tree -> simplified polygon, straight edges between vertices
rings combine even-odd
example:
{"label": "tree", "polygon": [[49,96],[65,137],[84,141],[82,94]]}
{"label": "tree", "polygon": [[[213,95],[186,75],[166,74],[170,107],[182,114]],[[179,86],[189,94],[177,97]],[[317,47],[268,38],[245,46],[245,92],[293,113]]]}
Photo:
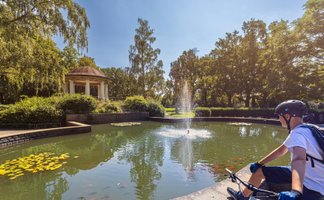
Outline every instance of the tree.
{"label": "tree", "polygon": [[54,1],[34,0],[0,0],[0,24],[4,29],[17,32],[32,32],[36,30],[43,35],[50,36],[59,34],[63,36],[64,40],[70,44],[75,44],[81,48],[87,47],[87,36],[86,31],[90,26],[85,9],[83,8],[77,3],[72,0],[58,0]]}
{"label": "tree", "polygon": [[25,71],[24,82],[22,90],[22,93],[31,96],[49,96],[53,94],[58,92],[62,92],[64,81],[64,76],[66,72],[65,66],[62,63],[62,55],[60,50],[56,46],[54,42],[50,39],[39,37],[36,40],[37,45],[34,46],[33,51],[32,57],[37,59],[30,60],[30,65],[32,67]]}
{"label": "tree", "polygon": [[324,0],[308,0],[304,6],[305,8],[305,12],[303,16],[299,19],[295,21],[296,26],[295,27],[295,32],[299,37],[300,42],[299,49],[303,54],[312,57],[313,61],[318,63],[322,65],[324,64],[324,36],[323,32],[324,28]]}
{"label": "tree", "polygon": [[264,43],[266,38],[266,26],[264,22],[260,20],[256,20],[252,19],[252,20],[243,23],[242,29],[244,34],[242,38],[242,44],[241,42],[242,52],[242,58],[241,63],[242,65],[240,77],[240,84],[244,93],[245,99],[245,106],[249,108],[251,98],[252,96],[252,103],[254,99],[253,93],[258,90],[260,79],[260,74],[261,66],[259,60],[259,56],[261,51],[264,47]]}
{"label": "tree", "polygon": [[195,96],[196,90],[196,86],[198,79],[198,71],[199,71],[197,67],[198,56],[196,55],[196,51],[195,49],[191,49],[187,51],[184,51],[180,57],[175,61],[171,63],[170,76],[174,86],[174,93],[176,94],[174,102],[179,102],[179,94],[181,94],[182,86],[183,88],[184,81],[187,81],[189,85],[191,92],[192,96],[191,100]]}
{"label": "tree", "polygon": [[174,103],[173,101],[174,99],[173,82],[171,80],[167,80],[165,84],[165,86],[163,90],[163,95],[161,100],[161,104],[165,107],[170,107],[174,106],[175,101]]}
{"label": "tree", "polygon": [[79,54],[76,49],[72,46],[66,46],[63,50],[61,54],[62,54],[62,65],[66,68],[67,72],[68,72],[77,67],[78,67],[79,63]]}
{"label": "tree", "polygon": [[97,66],[95,62],[94,58],[88,57],[89,56],[84,56],[80,58],[79,61],[79,66],[88,66],[92,67],[97,68]]}
{"label": "tree", "polygon": [[147,20],[138,19],[139,26],[136,30],[136,35],[135,33],[134,40],[135,44],[130,46],[129,53],[129,59],[131,67],[130,72],[135,78],[140,88],[139,94],[143,95],[145,97],[149,96],[154,97],[159,94],[162,88],[164,80],[163,75],[164,74],[163,67],[163,62],[160,60],[158,60],[158,56],[160,53],[160,49],[156,48],[155,50],[152,46],[156,39],[157,38],[153,37],[154,30],[150,28]]}
{"label": "tree", "polygon": [[303,16],[299,19],[295,21],[295,26],[294,33],[298,39],[298,47],[296,57],[296,66],[303,69],[305,75],[302,83],[306,86],[303,91],[306,91],[305,98],[312,99],[324,99],[323,90],[323,82],[324,76],[323,72],[324,60],[324,36],[323,32],[324,28],[324,0],[308,0],[304,6],[305,8],[305,12]]}
{"label": "tree", "polygon": [[300,80],[299,74],[302,74],[302,71],[294,66],[294,61],[296,53],[296,39],[292,33],[288,21],[280,20],[282,21],[274,21],[268,26],[268,30],[266,42],[265,41],[266,46],[261,52],[259,61],[261,65],[260,78],[260,86],[258,91],[260,92],[261,96],[260,102],[262,106],[274,106],[278,103],[290,97],[297,95],[299,90],[301,90],[299,82]]}
{"label": "tree", "polygon": [[238,69],[242,68],[241,67],[241,60],[240,43],[242,39],[240,35],[238,35],[238,31],[234,31],[233,33],[226,33],[225,39],[220,39],[216,43],[216,47],[211,54],[215,60],[214,65],[215,70],[218,77],[218,83],[217,87],[218,87],[224,92],[227,97],[227,105],[232,106],[233,104],[232,99],[235,93],[239,91]]}
{"label": "tree", "polygon": [[[27,0],[0,0],[0,73],[3,77],[5,90],[9,90],[5,97],[5,103],[17,101],[21,93],[25,91],[27,95],[44,94],[48,95],[62,90],[62,78],[67,70],[61,67],[67,63],[62,62],[62,55],[51,38],[54,35],[62,35],[65,42],[71,46],[75,45],[79,48],[83,48],[87,46],[87,40],[86,31],[89,25],[85,10],[78,4],[70,0],[65,1],[61,0],[55,1]],[[52,91],[45,91],[47,87]],[[49,85],[54,84],[54,87]]]}
{"label": "tree", "polygon": [[199,106],[213,106],[215,103],[216,95],[219,94],[217,86],[217,82],[216,80],[217,78],[214,69],[214,60],[212,56],[206,56],[199,58],[198,61],[197,60],[196,65],[198,76],[198,77],[195,88],[196,88],[196,97],[195,102],[199,104]]}
{"label": "tree", "polygon": [[123,100],[128,96],[132,96],[132,93],[130,92],[131,88],[134,84],[129,84],[130,80],[130,78],[126,70],[119,68],[112,67],[110,68],[105,68],[101,69],[105,74],[109,81],[108,83],[109,89],[109,99],[116,100]]}

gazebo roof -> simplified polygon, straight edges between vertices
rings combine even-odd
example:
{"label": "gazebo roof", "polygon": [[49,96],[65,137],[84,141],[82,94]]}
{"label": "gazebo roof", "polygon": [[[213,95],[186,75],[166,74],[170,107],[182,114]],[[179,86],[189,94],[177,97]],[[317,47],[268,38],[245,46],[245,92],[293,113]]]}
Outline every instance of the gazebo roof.
{"label": "gazebo roof", "polygon": [[69,72],[66,76],[89,76],[94,77],[107,78],[102,72],[97,69],[94,68],[89,66],[84,66],[76,68]]}

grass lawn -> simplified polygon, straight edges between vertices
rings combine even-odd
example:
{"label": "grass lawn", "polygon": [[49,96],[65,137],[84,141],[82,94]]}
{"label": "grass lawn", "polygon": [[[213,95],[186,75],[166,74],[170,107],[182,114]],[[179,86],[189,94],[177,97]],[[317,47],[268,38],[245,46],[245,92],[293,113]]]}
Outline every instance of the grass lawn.
{"label": "grass lawn", "polygon": [[166,117],[179,118],[190,118],[195,117],[195,113],[193,112],[180,113],[176,113],[176,109],[174,108],[168,108],[164,109],[166,110]]}

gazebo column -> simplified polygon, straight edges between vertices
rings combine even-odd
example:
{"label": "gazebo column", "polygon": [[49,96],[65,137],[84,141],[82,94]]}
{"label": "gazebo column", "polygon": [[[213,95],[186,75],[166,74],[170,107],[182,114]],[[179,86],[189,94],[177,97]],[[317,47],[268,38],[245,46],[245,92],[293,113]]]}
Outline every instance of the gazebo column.
{"label": "gazebo column", "polygon": [[97,85],[97,86],[98,99],[100,99],[101,96],[100,91],[100,85]]}
{"label": "gazebo column", "polygon": [[90,82],[87,78],[85,86],[85,93],[86,95],[90,95]]}
{"label": "gazebo column", "polygon": [[105,98],[108,99],[108,84],[106,84],[105,87]]}
{"label": "gazebo column", "polygon": [[104,84],[104,81],[101,81],[100,86],[100,97],[99,98],[103,100],[105,100]]}
{"label": "gazebo column", "polygon": [[67,94],[68,92],[68,85],[65,81],[64,88],[64,93]]}
{"label": "gazebo column", "polygon": [[74,80],[69,80],[70,92],[70,94],[75,94],[75,85],[73,81]]}

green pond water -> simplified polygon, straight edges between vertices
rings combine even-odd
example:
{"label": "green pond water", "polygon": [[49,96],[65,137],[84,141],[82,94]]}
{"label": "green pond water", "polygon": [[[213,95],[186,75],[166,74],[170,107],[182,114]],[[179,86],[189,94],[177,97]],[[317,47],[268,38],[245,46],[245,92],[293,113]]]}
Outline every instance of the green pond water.
{"label": "green pond water", "polygon": [[[129,127],[115,127],[108,124],[102,125],[93,125],[91,133],[37,140],[7,148],[0,149],[0,165],[7,161],[45,152],[50,152],[58,155],[69,153],[70,156],[59,169],[40,172],[27,172],[11,181],[7,176],[0,176],[0,189],[1,199],[15,200],[24,199],[32,200],[59,199],[75,200],[82,199],[126,199],[168,199],[188,194],[209,186],[226,178],[225,166],[236,171],[250,163],[258,160],[281,144],[287,135],[287,131],[280,127],[256,124],[246,125],[212,122],[202,122],[192,123],[189,133],[178,124],[166,124],[155,122],[144,122],[140,125]],[[277,165],[287,165],[289,161],[288,155],[270,164]]]}

